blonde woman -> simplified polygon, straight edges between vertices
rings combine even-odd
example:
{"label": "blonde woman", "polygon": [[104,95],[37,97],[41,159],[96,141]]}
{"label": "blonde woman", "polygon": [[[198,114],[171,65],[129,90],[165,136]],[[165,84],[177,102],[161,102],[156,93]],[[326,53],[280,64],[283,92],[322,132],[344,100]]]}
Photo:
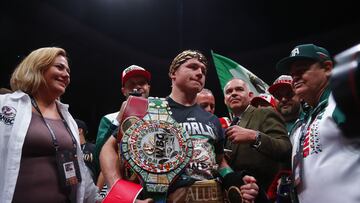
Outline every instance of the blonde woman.
{"label": "blonde woman", "polygon": [[0,192],[1,202],[7,203],[14,202],[34,202],[39,203],[44,202],[95,202],[97,188],[92,182],[90,175],[82,159],[80,144],[77,125],[68,110],[68,105],[61,103],[58,99],[65,91],[70,82],[70,70],[65,50],[55,47],[47,47],[34,50],[24,59],[13,72],[10,82],[13,93],[0,96]]}

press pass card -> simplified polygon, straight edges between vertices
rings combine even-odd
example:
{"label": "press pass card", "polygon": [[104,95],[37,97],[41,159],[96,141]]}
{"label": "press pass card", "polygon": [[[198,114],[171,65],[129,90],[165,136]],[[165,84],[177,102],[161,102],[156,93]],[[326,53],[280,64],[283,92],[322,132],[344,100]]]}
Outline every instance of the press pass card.
{"label": "press pass card", "polygon": [[62,150],[57,152],[56,160],[57,162],[58,170],[61,180],[62,186],[69,186],[78,184],[81,180],[81,176],[78,161],[75,152],[68,150]]}

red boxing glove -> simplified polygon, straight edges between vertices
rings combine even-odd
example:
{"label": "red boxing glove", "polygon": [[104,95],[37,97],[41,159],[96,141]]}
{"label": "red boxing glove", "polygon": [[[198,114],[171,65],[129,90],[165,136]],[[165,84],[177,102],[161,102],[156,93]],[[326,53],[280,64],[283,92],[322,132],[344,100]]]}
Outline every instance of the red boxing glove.
{"label": "red boxing glove", "polygon": [[106,197],[104,198],[103,203],[130,203],[135,202],[136,198],[143,188],[140,184],[136,184],[132,182],[121,179],[119,179],[111,188]]}

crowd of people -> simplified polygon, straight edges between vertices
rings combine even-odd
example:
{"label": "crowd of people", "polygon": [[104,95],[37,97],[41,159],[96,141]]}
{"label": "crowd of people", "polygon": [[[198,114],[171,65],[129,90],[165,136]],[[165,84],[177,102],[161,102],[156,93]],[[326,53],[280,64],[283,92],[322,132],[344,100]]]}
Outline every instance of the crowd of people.
{"label": "crowd of people", "polygon": [[[61,102],[61,98],[70,82],[70,70],[66,50],[56,47],[40,48],[31,52],[15,69],[10,79],[11,89],[0,88],[0,202],[8,203],[29,202],[105,202],[215,202],[253,202],[257,203],[278,202],[360,202],[360,195],[356,190],[360,173],[360,143],[357,135],[345,136],[342,127],[347,124],[347,116],[338,108],[329,84],[334,64],[332,57],[326,49],[313,44],[301,44],[291,50],[290,55],[278,61],[275,68],[280,75],[264,94],[256,95],[250,91],[249,85],[241,78],[231,78],[223,88],[224,103],[229,110],[229,118],[218,118],[215,114],[215,98],[211,90],[204,88],[209,64],[203,53],[193,50],[182,51],[170,62],[168,75],[171,82],[171,91],[166,98],[150,97],[151,72],[137,65],[132,65],[124,69],[121,77],[122,93],[125,99],[118,111],[104,115],[99,124],[95,143],[87,142],[88,127],[85,122],[68,111],[68,105]],[[125,143],[124,139],[136,136],[140,143]],[[130,158],[127,152],[132,150],[140,159]],[[191,141],[186,147],[181,147],[187,139]],[[188,153],[190,157],[184,160],[180,156]],[[160,122],[160,130],[153,127]],[[183,133],[176,134],[177,129]]]}

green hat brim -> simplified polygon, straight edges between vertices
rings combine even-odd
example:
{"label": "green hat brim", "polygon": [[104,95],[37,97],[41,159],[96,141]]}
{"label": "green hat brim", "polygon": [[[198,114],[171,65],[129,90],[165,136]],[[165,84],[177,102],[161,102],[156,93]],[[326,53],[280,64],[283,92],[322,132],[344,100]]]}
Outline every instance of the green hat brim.
{"label": "green hat brim", "polygon": [[313,58],[308,56],[290,56],[282,59],[276,64],[276,68],[279,73],[284,74],[289,74],[290,72],[290,70],[291,64],[297,61],[304,60],[310,60],[315,61],[317,60]]}

